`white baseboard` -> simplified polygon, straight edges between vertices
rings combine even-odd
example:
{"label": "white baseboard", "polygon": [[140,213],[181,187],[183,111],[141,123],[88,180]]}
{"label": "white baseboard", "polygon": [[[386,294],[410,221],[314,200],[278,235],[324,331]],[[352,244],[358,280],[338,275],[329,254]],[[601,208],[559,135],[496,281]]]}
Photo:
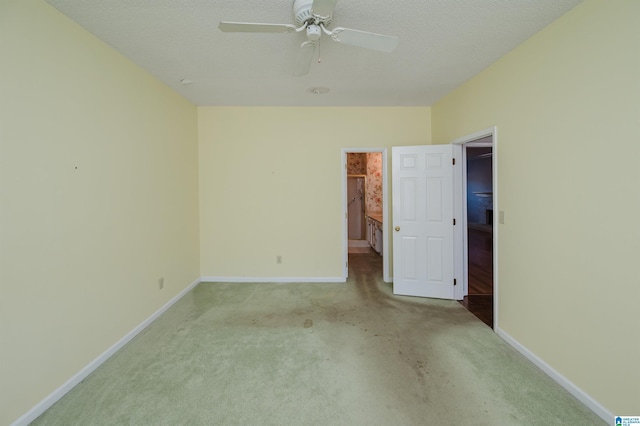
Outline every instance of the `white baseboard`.
{"label": "white baseboard", "polygon": [[202,281],[197,279],[136,327],[103,353],[92,361],[57,389],[42,400],[14,422],[13,421],[12,426],[20,426],[27,425],[38,417],[54,404],[79,383],[136,336],[198,284]]}
{"label": "white baseboard", "polygon": [[613,421],[614,415],[594,399],[573,383],[528,349],[500,328],[497,328],[495,333],[518,351],[559,384],[596,414],[609,424]]}
{"label": "white baseboard", "polygon": [[346,282],[346,277],[240,277],[232,276],[234,277],[222,276],[204,276],[199,280],[202,282],[212,282],[221,283],[225,282],[230,283],[288,283],[292,282],[299,283],[342,283]]}

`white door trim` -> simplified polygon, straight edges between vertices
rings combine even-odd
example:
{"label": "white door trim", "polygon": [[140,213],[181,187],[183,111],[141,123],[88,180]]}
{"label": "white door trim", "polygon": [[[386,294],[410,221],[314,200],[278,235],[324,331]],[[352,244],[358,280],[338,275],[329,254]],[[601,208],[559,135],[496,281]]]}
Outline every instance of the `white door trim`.
{"label": "white door trim", "polygon": [[[500,213],[498,209],[498,148],[497,127],[495,126],[452,140],[451,144],[465,145],[487,137],[492,137],[492,176],[494,220],[493,233],[493,329],[498,331],[499,307],[498,302],[499,298],[498,273],[498,234]],[[464,149],[460,167],[453,170],[458,184],[453,188],[456,192],[454,202],[462,209],[460,213],[462,227],[456,235],[456,245],[459,249],[455,250],[455,273],[456,277],[462,277],[463,285],[457,291],[456,296],[464,295],[468,292],[467,257],[467,242],[466,233],[461,231],[467,228],[466,204],[466,153]]]}
{"label": "white door trim", "polygon": [[382,154],[382,182],[383,198],[382,202],[383,220],[383,261],[383,280],[388,283],[391,282],[390,267],[389,238],[389,206],[388,199],[389,195],[388,180],[387,148],[342,148],[341,154],[342,186],[342,203],[343,225],[342,239],[343,241],[343,274],[345,281],[348,276],[348,221],[347,212],[348,208],[347,191],[347,153],[356,153],[379,152]]}

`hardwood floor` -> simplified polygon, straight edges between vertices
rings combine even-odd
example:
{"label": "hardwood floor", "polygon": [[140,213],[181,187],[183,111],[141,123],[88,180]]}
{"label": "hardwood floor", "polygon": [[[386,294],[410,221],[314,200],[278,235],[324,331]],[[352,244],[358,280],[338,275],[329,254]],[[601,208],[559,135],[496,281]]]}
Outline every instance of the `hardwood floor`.
{"label": "hardwood floor", "polygon": [[493,236],[490,228],[482,229],[477,229],[469,227],[468,230],[468,273],[469,295],[464,298],[460,303],[466,308],[489,326],[493,328]]}

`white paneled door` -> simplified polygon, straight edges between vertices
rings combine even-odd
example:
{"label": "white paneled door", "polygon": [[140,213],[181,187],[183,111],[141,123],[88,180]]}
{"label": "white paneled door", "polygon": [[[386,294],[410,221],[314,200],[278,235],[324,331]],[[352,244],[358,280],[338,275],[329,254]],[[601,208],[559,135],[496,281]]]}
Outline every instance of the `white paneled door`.
{"label": "white paneled door", "polygon": [[453,147],[449,145],[432,145],[428,146],[392,147],[393,236],[393,294],[450,299],[454,299],[454,238],[453,187]]}

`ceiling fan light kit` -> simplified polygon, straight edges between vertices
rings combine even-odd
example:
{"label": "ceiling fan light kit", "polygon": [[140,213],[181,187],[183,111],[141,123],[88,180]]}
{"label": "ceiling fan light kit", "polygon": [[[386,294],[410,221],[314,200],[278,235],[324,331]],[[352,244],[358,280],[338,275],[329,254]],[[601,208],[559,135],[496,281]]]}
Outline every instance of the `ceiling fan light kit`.
{"label": "ceiling fan light kit", "polygon": [[300,32],[306,30],[307,40],[302,43],[299,50],[293,75],[300,76],[306,75],[309,71],[314,55],[323,33],[331,38],[335,42],[387,53],[392,52],[398,45],[398,37],[339,27],[330,30],[326,27],[330,25],[337,0],[294,0],[293,7],[293,12],[296,25],[288,24],[255,23],[239,22],[220,22],[219,29],[224,32],[246,32],[269,33]]}
{"label": "ceiling fan light kit", "polygon": [[312,41],[316,41],[320,39],[322,33],[321,29],[322,28],[317,25],[310,25],[306,27],[307,33],[307,35],[308,39]]}

